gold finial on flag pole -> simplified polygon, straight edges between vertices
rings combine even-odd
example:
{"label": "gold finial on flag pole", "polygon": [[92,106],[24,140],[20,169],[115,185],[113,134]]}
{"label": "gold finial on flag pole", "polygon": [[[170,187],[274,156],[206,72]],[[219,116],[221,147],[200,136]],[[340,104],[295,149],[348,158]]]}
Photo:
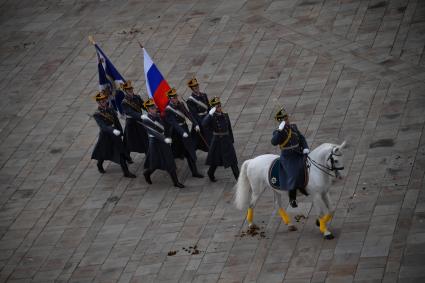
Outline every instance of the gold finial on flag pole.
{"label": "gold finial on flag pole", "polygon": [[89,35],[88,37],[88,41],[89,40],[91,44],[95,45],[96,44],[92,35]]}

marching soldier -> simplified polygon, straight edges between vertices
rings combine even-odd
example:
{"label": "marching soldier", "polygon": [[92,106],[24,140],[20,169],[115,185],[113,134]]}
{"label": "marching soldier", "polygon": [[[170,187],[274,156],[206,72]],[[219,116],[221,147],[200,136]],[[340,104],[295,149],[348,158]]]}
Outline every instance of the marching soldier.
{"label": "marching soldier", "polygon": [[187,84],[192,90],[192,95],[187,99],[186,103],[193,117],[196,121],[200,128],[200,132],[192,131],[192,134],[196,148],[201,150],[207,152],[212,138],[212,133],[209,129],[202,126],[202,122],[204,118],[208,113],[210,109],[209,103],[209,99],[205,93],[200,92],[199,85],[196,78],[192,78]]}
{"label": "marching soldier", "polygon": [[275,117],[276,121],[280,122],[278,129],[273,132],[273,136],[271,141],[272,145],[279,146],[281,150],[279,180],[281,189],[288,191],[290,205],[293,207],[297,207],[296,194],[297,189],[305,195],[308,195],[305,189],[307,179],[306,174],[305,162],[306,156],[310,151],[305,138],[299,131],[296,125],[290,123],[288,115],[283,107],[276,113]]}
{"label": "marching soldier", "polygon": [[148,110],[148,115],[142,115],[142,122],[148,132],[149,140],[149,149],[147,153],[144,168],[144,176],[147,183],[152,184],[151,175],[156,169],[164,170],[168,172],[172,179],[174,186],[180,188],[184,188],[184,185],[179,182],[176,172],[176,167],[171,148],[172,139],[170,137],[170,132],[171,128],[161,120],[159,112],[152,99],[148,99],[144,104],[144,107]]}
{"label": "marching soldier", "polygon": [[148,137],[145,129],[141,123],[143,121],[141,119],[144,100],[138,95],[134,94],[134,90],[131,81],[126,81],[122,86],[125,92],[125,97],[123,100],[121,105],[124,113],[126,116],[126,122],[124,132],[124,142],[127,149],[131,152],[146,153],[148,149]]}
{"label": "marching soldier", "polygon": [[165,121],[171,125],[172,129],[172,134],[173,144],[172,144],[174,156],[178,158],[186,158],[193,177],[202,178],[204,177],[198,171],[196,164],[196,154],[187,123],[185,119],[189,119],[194,125],[195,130],[199,132],[200,128],[196,121],[191,116],[185,105],[178,100],[176,89],[172,88],[167,93],[167,95],[170,100],[165,109]]}
{"label": "marching soldier", "polygon": [[99,106],[93,116],[99,126],[100,130],[98,141],[92,154],[92,159],[98,160],[97,166],[100,173],[105,173],[103,166],[104,160],[109,160],[118,164],[120,164],[125,177],[132,178],[137,177],[128,170],[127,162],[130,158],[127,150],[122,140],[122,127],[115,111],[108,106],[108,96],[103,92],[96,93],[95,99]]}
{"label": "marching soldier", "polygon": [[219,97],[214,97],[210,102],[211,109],[209,110],[209,114],[203,119],[203,126],[210,129],[212,131],[213,135],[207,157],[206,164],[210,166],[208,173],[209,179],[213,182],[217,181],[214,174],[218,166],[231,167],[233,173],[236,180],[238,179],[239,171],[237,158],[233,144],[234,140],[232,129],[229,117],[227,113],[222,112],[221,103]]}

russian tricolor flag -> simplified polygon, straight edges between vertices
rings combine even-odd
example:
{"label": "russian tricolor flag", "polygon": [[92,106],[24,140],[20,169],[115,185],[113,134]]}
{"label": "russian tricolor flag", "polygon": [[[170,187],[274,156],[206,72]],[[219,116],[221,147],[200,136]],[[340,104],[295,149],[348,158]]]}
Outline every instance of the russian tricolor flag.
{"label": "russian tricolor flag", "polygon": [[155,103],[162,113],[168,103],[168,98],[166,94],[170,87],[169,85],[162,75],[159,70],[143,47],[144,55],[144,68],[146,83],[147,90],[148,94],[155,102]]}

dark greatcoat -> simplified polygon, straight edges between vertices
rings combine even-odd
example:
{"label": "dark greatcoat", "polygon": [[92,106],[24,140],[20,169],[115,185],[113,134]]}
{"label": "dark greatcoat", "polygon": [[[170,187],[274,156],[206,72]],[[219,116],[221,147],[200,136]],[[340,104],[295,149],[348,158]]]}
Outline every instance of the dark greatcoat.
{"label": "dark greatcoat", "polygon": [[[93,115],[100,129],[99,137],[91,158],[99,161],[108,160],[120,164],[120,155],[123,155],[126,159],[130,159],[129,158],[128,152],[122,140],[122,136],[123,130],[116,113],[112,108],[103,109],[99,108]],[[121,131],[121,136],[116,136],[112,133],[114,129]]]}
{"label": "dark greatcoat", "polygon": [[142,122],[146,129],[148,133],[149,139],[149,147],[144,164],[144,168],[153,171],[157,169],[164,170],[170,172],[176,171],[176,166],[171,148],[171,146],[164,141],[166,137],[170,137],[171,127],[163,121],[162,121],[160,117],[149,114],[143,116]]}
{"label": "dark greatcoat", "polygon": [[144,127],[141,123],[141,119],[143,103],[143,99],[138,95],[134,95],[132,96],[126,95],[121,105],[124,112],[126,116],[126,122],[124,132],[124,142],[127,149],[131,152],[146,153],[148,149],[148,142],[149,144],[147,133]]}
{"label": "dark greatcoat", "polygon": [[195,130],[192,126],[192,137],[196,148],[201,150],[207,152],[212,138],[212,133],[210,129],[202,126],[202,122],[206,115],[208,115],[208,111],[211,109],[207,95],[204,93],[200,93],[200,96],[193,93],[187,100],[186,103],[189,110],[193,117],[196,121],[200,128],[200,134]]}
{"label": "dark greatcoat", "polygon": [[218,113],[216,112],[212,115],[208,114],[203,121],[203,126],[209,129],[213,132],[213,135],[207,157],[206,164],[212,166],[223,166],[226,168],[238,164],[236,153],[233,145],[234,139],[230,121],[229,117],[227,113]]}
{"label": "dark greatcoat", "polygon": [[[170,101],[165,110],[165,120],[172,128],[172,148],[174,157],[183,159],[185,157],[185,153],[194,161],[196,161],[196,156],[195,149],[188,126],[185,119],[189,119],[193,125],[197,125],[196,121],[192,118],[190,113],[184,104],[180,102],[176,105],[173,105]],[[188,138],[183,138],[183,134],[185,131],[188,135]],[[179,111],[176,113],[175,111]],[[184,117],[180,116],[183,115]]]}
{"label": "dark greatcoat", "polygon": [[273,136],[271,141],[272,145],[280,145],[288,138],[289,130],[291,130],[291,137],[283,148],[281,146],[280,164],[279,179],[280,185],[280,189],[287,191],[299,188],[304,188],[306,180],[305,179],[305,157],[302,151],[308,147],[305,137],[300,132],[295,124],[289,124],[291,125],[286,125],[282,131],[276,130],[273,132]]}

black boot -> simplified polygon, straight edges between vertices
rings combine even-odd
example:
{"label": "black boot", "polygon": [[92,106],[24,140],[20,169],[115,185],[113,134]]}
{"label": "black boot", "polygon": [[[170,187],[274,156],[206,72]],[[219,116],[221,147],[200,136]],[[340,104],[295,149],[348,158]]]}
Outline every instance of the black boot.
{"label": "black boot", "polygon": [[214,175],[215,172],[217,167],[215,166],[210,166],[210,168],[209,168],[207,173],[209,178],[211,182],[216,182],[217,180]]}
{"label": "black boot", "polygon": [[234,166],[231,166],[232,171],[234,176],[236,180],[238,180],[239,174],[239,170],[237,165],[232,165]]}
{"label": "black boot", "polygon": [[148,184],[152,184],[151,178],[150,177],[152,173],[149,169],[146,169],[143,174],[144,174],[145,179]]}
{"label": "black boot", "polygon": [[192,176],[195,177],[200,178],[204,178],[204,176],[199,173],[197,169],[196,163],[197,162],[193,160],[189,157],[185,157],[187,158],[188,165],[192,173]]}
{"label": "black boot", "polygon": [[171,171],[173,172],[169,172],[170,175],[172,179],[174,186],[180,188],[184,188],[185,186],[179,182],[178,178],[177,177],[176,171]]}
{"label": "black boot", "polygon": [[289,202],[290,206],[294,208],[298,207],[296,197],[296,189],[295,189],[288,191],[289,198]]}
{"label": "black boot", "polygon": [[120,160],[120,164],[123,172],[124,173],[124,177],[131,178],[136,178],[136,175],[135,175],[129,171],[125,158],[121,158]]}
{"label": "black boot", "polygon": [[102,161],[98,161],[97,164],[98,171],[103,174],[106,172],[103,167],[103,159]]}

